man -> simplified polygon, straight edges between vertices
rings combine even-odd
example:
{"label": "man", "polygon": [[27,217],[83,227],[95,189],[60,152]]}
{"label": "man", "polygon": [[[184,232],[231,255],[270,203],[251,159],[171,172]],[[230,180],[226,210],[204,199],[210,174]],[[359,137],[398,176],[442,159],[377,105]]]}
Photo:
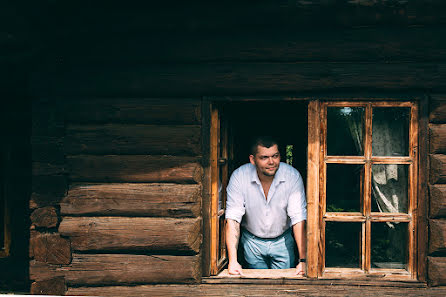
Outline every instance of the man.
{"label": "man", "polygon": [[[283,269],[296,267],[295,275],[304,275],[306,271],[306,243],[305,222],[307,217],[306,208],[305,193],[302,179],[298,171],[291,166],[280,162],[280,156],[277,142],[269,137],[261,137],[256,139],[251,148],[250,163],[246,164],[235,170],[230,179],[227,189],[226,230],[226,242],[229,260],[228,269],[230,274],[243,274],[242,268],[237,259],[237,250],[240,238],[244,256],[248,268],[255,269]],[[294,239],[297,244],[300,259],[295,264]]]}

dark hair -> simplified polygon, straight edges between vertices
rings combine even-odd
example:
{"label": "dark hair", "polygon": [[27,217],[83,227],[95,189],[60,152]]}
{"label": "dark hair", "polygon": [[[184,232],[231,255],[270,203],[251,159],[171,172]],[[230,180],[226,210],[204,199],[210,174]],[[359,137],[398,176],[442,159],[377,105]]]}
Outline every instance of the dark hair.
{"label": "dark hair", "polygon": [[259,136],[252,141],[251,148],[251,154],[255,156],[255,155],[257,152],[257,148],[258,146],[262,146],[268,148],[269,148],[275,145],[279,146],[278,142],[272,137],[270,136]]}

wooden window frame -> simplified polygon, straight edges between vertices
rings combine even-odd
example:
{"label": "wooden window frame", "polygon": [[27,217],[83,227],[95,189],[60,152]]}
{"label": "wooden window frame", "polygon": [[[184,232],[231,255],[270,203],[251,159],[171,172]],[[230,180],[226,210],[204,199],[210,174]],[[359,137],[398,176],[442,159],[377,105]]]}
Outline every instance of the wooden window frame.
{"label": "wooden window frame", "polygon": [[[309,111],[308,179],[307,191],[308,203],[308,262],[314,264],[308,266],[308,276],[322,279],[326,278],[351,277],[366,277],[375,276],[386,279],[413,280],[417,278],[417,234],[418,154],[418,105],[414,102],[407,101],[403,102],[381,101],[370,102],[362,101],[310,101]],[[326,167],[328,163],[347,164],[364,164],[364,192],[362,196],[366,197],[362,212],[358,213],[325,213],[325,189]],[[365,108],[365,123],[364,156],[327,156],[326,143],[327,120],[326,111],[327,106],[345,107],[343,106],[355,107],[360,106]],[[409,134],[409,157],[384,157],[372,156],[371,150],[372,132],[372,107],[411,107]],[[407,214],[379,213],[371,213],[371,164],[409,164],[409,202]],[[408,233],[408,244],[409,248],[408,263],[408,274],[402,273],[403,270],[383,269],[371,269],[370,254],[371,222],[385,222],[387,221],[408,222],[408,229],[413,231]],[[325,268],[325,221],[362,222],[361,267],[357,269],[343,268]]]}

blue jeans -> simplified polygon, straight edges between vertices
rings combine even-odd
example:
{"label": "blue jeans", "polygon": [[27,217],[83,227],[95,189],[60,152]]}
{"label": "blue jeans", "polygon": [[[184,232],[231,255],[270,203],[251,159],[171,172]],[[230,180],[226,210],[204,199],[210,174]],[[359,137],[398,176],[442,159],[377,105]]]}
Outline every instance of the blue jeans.
{"label": "blue jeans", "polygon": [[295,267],[295,242],[292,235],[291,228],[281,235],[272,239],[264,239],[256,236],[245,230],[242,230],[241,242],[243,249],[245,260],[249,269],[286,269]]}

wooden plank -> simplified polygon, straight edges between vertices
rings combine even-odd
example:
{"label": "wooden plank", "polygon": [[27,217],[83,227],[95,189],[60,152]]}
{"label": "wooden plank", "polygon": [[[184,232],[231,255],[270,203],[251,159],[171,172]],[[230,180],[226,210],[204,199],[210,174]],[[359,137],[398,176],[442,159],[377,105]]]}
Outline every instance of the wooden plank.
{"label": "wooden plank", "polygon": [[179,99],[175,98],[117,98],[113,97],[109,98],[90,98],[65,98],[62,104],[65,118],[68,124],[101,124],[105,123],[148,124],[170,124],[201,125],[201,103],[199,99],[189,98],[183,98]]}
{"label": "wooden plank", "polygon": [[59,234],[53,233],[35,233],[30,240],[30,254],[33,256],[35,260],[51,264],[69,264],[71,261],[71,252],[70,241],[65,238],[62,238]]}
{"label": "wooden plank", "polygon": [[428,271],[429,283],[431,286],[435,286],[446,285],[446,257],[428,257]]}
{"label": "wooden plank", "polygon": [[432,219],[430,220],[429,221],[429,253],[431,254],[437,252],[445,252],[446,250],[446,220],[438,219]]}
{"label": "wooden plank", "polygon": [[[133,124],[131,125],[109,124],[103,125],[68,125],[66,129],[65,145],[67,154],[97,154],[101,155],[108,154],[134,154],[196,155],[201,155],[201,127],[197,125],[149,125]],[[172,106],[172,110],[178,107]]]}
{"label": "wooden plank", "polygon": [[46,207],[36,209],[32,212],[30,217],[31,221],[31,225],[36,227],[53,228],[57,226],[58,222],[58,215],[55,207],[48,206]]}
{"label": "wooden plank", "polygon": [[345,282],[329,280],[324,281],[318,280],[314,281],[298,279],[290,283],[284,283],[281,279],[273,283],[264,281],[253,282],[253,281],[242,283],[240,281],[231,283],[214,283],[195,285],[150,285],[128,286],[81,287],[69,287],[67,295],[80,296],[178,296],[221,296],[223,291],[228,296],[309,296],[313,297],[320,296],[360,296],[364,297],[385,296],[405,296],[409,297],[428,296],[442,296],[446,294],[446,288],[428,288],[414,284],[392,282],[375,281],[371,280],[367,281],[353,281]]}
{"label": "wooden plank", "polygon": [[446,153],[446,124],[430,124],[429,127],[429,135],[430,151],[428,151],[432,154],[437,154]]}
{"label": "wooden plank", "polygon": [[107,184],[75,184],[71,186],[67,194],[60,204],[61,215],[96,215],[145,216],[178,217],[198,217],[201,211],[200,205],[201,191],[200,185],[176,184],[118,183],[111,183]]}
{"label": "wooden plank", "polygon": [[181,219],[165,218],[118,217],[64,217],[59,227],[59,231],[61,235],[70,237],[71,245],[74,250],[84,251],[93,250],[107,250],[105,251],[120,250],[157,251],[193,252],[197,253],[199,251],[202,237],[201,232],[201,218],[185,218]]}
{"label": "wooden plank", "polygon": [[319,241],[320,232],[319,217],[319,165],[320,143],[320,120],[319,116],[320,112],[320,108],[319,101],[315,100],[308,103],[308,143],[307,152],[308,160],[306,197],[307,195],[307,209],[308,213],[307,220],[308,224],[307,231],[307,276],[311,278],[316,278],[318,275]]}
{"label": "wooden plank", "polygon": [[[262,62],[331,61],[356,61],[360,62],[375,61],[435,61],[442,60],[446,52],[446,43],[443,39],[444,33],[444,28],[424,27],[398,28],[387,26],[379,28],[346,28],[335,30],[328,30],[324,28],[295,28],[281,27],[280,30],[266,29],[252,30],[241,28],[235,31],[225,31],[215,35],[215,31],[205,32],[188,32],[165,34],[158,32],[151,35],[151,43],[141,42],[142,34],[130,31],[108,35],[106,31],[99,35],[83,35],[84,41],[89,43],[90,47],[85,47],[73,41],[72,47],[63,49],[67,52],[76,49],[76,55],[66,55],[64,62],[74,65],[80,62],[103,63],[108,63],[116,61],[131,63],[138,62],[167,62],[171,63],[192,62],[239,61]],[[115,43],[120,39],[125,39],[127,43]]]}
{"label": "wooden plank", "polygon": [[202,168],[197,158],[193,157],[159,156],[136,155],[130,156],[109,155],[103,156],[75,155],[77,156],[67,156],[67,163],[70,169],[69,173],[69,177],[72,181],[93,182],[165,182],[188,183],[197,183],[201,182],[202,176]]}
{"label": "wooden plank", "polygon": [[431,218],[435,218],[446,217],[446,185],[431,185],[429,186],[430,192],[430,216]]}
{"label": "wooden plank", "polygon": [[430,183],[433,184],[442,184],[446,183],[446,155],[435,154],[431,154],[430,157]]}
{"label": "wooden plank", "polygon": [[432,95],[430,102],[430,108],[429,121],[432,123],[446,123],[446,95],[436,94],[437,95]]}
{"label": "wooden plank", "polygon": [[53,265],[33,260],[30,264],[30,278],[38,282],[60,277],[65,278],[66,282],[71,285],[102,285],[150,283],[191,283],[198,282],[201,277],[201,260],[199,255],[191,256],[149,255],[113,254],[78,254],[74,253],[72,262],[68,265],[63,266],[59,265]]}
{"label": "wooden plank", "polygon": [[[297,63],[266,63],[207,63],[190,65],[186,64],[161,64],[141,65],[137,67],[125,68],[131,66],[111,66],[107,67],[95,65],[74,65],[68,69],[62,69],[58,72],[42,72],[30,79],[30,91],[37,96],[57,95],[64,96],[90,96],[94,94],[105,96],[116,96],[116,94],[128,94],[128,96],[140,96],[149,92],[155,96],[200,96],[204,94],[225,95],[229,93],[250,94],[268,93],[272,90],[276,92],[300,92],[311,91],[316,89],[320,92],[334,89],[363,88],[378,89],[384,91],[395,91],[403,89],[427,89],[442,90],[446,84],[446,66],[441,63],[311,63],[307,62]],[[101,80],[96,79],[101,76]]]}
{"label": "wooden plank", "polygon": [[65,279],[62,277],[56,277],[58,278],[54,278],[46,280],[35,282],[32,283],[30,293],[33,295],[58,295],[60,296],[65,295],[66,289]]}

